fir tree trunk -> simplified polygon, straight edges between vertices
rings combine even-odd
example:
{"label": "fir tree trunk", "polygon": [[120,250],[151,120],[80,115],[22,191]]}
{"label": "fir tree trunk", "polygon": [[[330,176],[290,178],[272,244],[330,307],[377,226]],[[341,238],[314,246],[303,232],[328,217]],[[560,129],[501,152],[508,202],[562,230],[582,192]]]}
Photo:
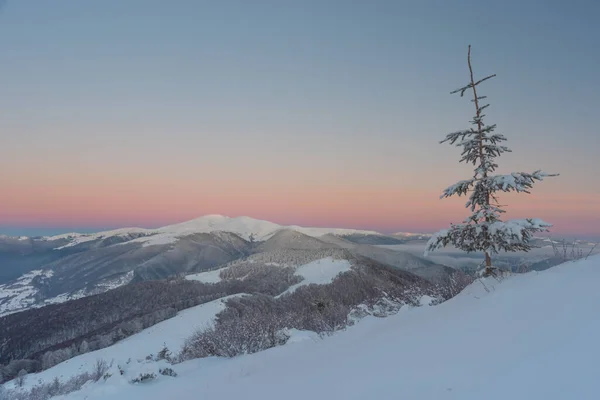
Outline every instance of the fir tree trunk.
{"label": "fir tree trunk", "polygon": [[491,262],[491,258],[489,252],[486,251],[485,254],[485,271],[484,276],[488,276],[492,275],[493,271]]}
{"label": "fir tree trunk", "polygon": [[[473,101],[476,109],[477,132],[479,157],[482,166],[486,160],[486,155],[483,148],[484,145],[483,140],[484,133],[483,132],[483,123],[481,119],[481,108],[479,104],[479,98],[477,94],[476,85],[474,78],[471,62],[471,47],[469,44],[468,51],[468,65],[470,73],[470,79],[474,97]],[[489,251],[485,251],[485,271],[484,276],[488,276],[492,274],[492,270],[491,259]],[[489,207],[490,203],[490,194],[489,192],[485,194],[483,207]],[[487,169],[483,168],[482,180],[483,179],[487,178]],[[489,234],[487,233],[487,229],[484,229],[485,235],[485,240],[489,242]],[[492,221],[486,216],[485,218],[486,226]]]}

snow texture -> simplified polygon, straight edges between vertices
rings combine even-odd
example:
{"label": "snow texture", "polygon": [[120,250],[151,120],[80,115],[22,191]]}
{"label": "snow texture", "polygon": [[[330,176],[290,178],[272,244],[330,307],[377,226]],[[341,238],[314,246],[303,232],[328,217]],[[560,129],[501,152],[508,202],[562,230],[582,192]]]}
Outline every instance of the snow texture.
{"label": "snow texture", "polygon": [[[536,399],[552,400],[600,398],[598,375],[600,320],[598,313],[600,306],[600,256],[595,256],[587,260],[564,264],[542,272],[511,276],[501,282],[489,278],[475,282],[456,297],[440,305],[430,307],[402,308],[398,314],[387,318],[368,317],[345,331],[321,340],[303,340],[255,354],[229,359],[210,358],[189,361],[172,367],[180,375],[176,378],[159,376],[157,380],[145,385],[132,385],[117,373],[106,381],[91,384],[59,400],[154,400],[165,399],[194,400],[200,398],[227,400],[252,399],[270,400],[345,399],[477,400]],[[124,358],[136,348],[124,346],[111,354]],[[164,340],[180,333],[175,328],[165,333]],[[51,369],[46,374],[56,375]]]}
{"label": "snow texture", "polygon": [[295,274],[305,278],[300,282],[292,286],[280,295],[278,297],[285,294],[294,292],[299,287],[311,284],[317,284],[322,285],[331,283],[339,274],[351,270],[351,263],[347,260],[337,260],[329,257],[300,266],[296,269]]}
{"label": "snow texture", "polygon": [[199,281],[203,283],[217,283],[221,281],[220,274],[225,268],[199,273],[187,275],[185,278],[188,280],[192,280]]}

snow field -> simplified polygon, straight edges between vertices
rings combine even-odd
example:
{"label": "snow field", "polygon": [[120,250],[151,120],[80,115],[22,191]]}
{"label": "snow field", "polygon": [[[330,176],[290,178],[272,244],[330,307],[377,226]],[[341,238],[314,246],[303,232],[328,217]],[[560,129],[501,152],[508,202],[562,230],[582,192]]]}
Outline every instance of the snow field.
{"label": "snow field", "polygon": [[230,359],[203,359],[189,361],[172,367],[180,374],[177,378],[162,377],[148,384],[124,385],[112,380],[90,385],[63,398],[69,400],[82,399],[149,400],[171,398],[181,399],[214,398],[225,400],[254,399],[269,400],[274,399],[299,400],[328,398],[359,399],[446,399],[475,400],[538,399],[551,400],[600,398],[600,386],[597,382],[600,347],[596,344],[600,333],[600,290],[600,256],[588,260],[565,264],[543,272],[512,276],[501,282],[491,279],[477,281],[453,299],[434,307],[403,308],[397,315],[386,318],[367,317],[358,324],[325,340],[305,340],[262,352]]}

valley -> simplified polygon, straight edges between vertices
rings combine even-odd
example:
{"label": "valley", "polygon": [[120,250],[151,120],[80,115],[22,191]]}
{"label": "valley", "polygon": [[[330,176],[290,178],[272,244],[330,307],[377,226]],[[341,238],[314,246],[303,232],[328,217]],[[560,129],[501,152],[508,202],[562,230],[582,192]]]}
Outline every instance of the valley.
{"label": "valley", "polygon": [[65,234],[47,237],[19,238],[0,237],[0,316],[50,304],[104,292],[129,283],[140,282],[205,271],[254,254],[284,250],[311,250],[340,248],[355,249],[357,253],[369,256],[375,251],[374,259],[407,269],[431,264],[431,262],[399,252],[388,252],[371,247],[378,244],[402,243],[401,239],[371,231],[360,231],[351,229],[288,227],[246,217],[230,218],[218,215],[209,215],[190,221],[153,230],[138,228],[126,228],[92,234]]}

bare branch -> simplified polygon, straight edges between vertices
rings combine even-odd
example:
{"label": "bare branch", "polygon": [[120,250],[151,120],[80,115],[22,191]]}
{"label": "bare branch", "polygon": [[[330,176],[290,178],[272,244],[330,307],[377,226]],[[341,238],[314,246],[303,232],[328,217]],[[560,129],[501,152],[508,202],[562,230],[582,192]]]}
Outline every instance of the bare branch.
{"label": "bare branch", "polygon": [[587,261],[587,258],[591,255],[594,250],[598,245],[598,243],[596,243],[590,250],[588,254],[587,254],[585,258]]}
{"label": "bare branch", "polygon": [[473,84],[473,86],[476,86],[485,81],[494,77],[496,77],[496,74],[491,74],[493,75],[490,75],[486,77],[481,79]]}

